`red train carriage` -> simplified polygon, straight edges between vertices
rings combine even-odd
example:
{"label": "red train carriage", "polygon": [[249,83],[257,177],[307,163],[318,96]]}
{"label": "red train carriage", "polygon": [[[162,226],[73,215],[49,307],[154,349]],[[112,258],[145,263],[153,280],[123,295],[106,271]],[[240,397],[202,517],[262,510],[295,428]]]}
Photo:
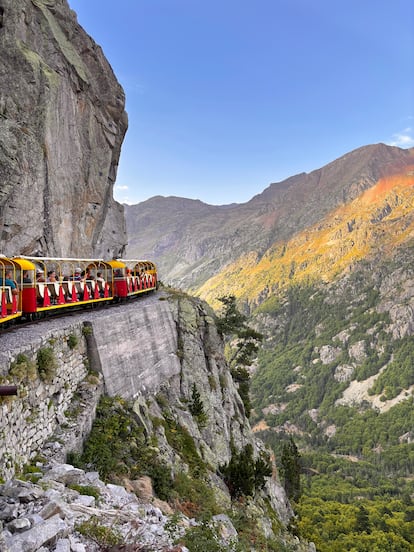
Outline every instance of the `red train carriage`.
{"label": "red train carriage", "polygon": [[114,277],[114,295],[119,298],[127,298],[157,289],[157,273],[155,264],[150,261],[133,259],[117,259],[109,262],[113,269]]}
{"label": "red train carriage", "polygon": [[59,309],[111,301],[113,297],[111,291],[112,270],[109,264],[101,259],[56,258],[38,257],[19,257],[12,260],[19,263],[31,263],[31,281],[23,284],[22,297],[22,314],[27,317],[33,317],[40,313]]}

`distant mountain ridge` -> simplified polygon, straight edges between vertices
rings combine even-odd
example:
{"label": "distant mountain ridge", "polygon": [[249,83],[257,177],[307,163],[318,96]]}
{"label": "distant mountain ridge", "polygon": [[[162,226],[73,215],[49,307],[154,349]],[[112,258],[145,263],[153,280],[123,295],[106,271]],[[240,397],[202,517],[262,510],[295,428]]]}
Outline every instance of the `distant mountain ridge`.
{"label": "distant mountain ridge", "polygon": [[[400,206],[402,196],[394,195],[395,200],[376,205],[374,209],[394,210],[398,205],[400,216],[411,213],[410,192],[413,181],[414,149],[403,149],[382,144],[360,147],[317,170],[293,176],[279,183],[274,183],[246,203],[221,206],[208,205],[198,200],[157,196],[133,206],[124,206],[129,240],[126,255],[151,258],[157,263],[162,280],[202,295],[210,300],[215,295],[230,292],[241,295],[240,284],[246,289],[245,299],[255,301],[270,284],[264,280],[262,290],[248,291],[239,275],[244,270],[244,277],[249,278],[249,272],[260,263],[265,267],[280,255],[276,251],[289,246],[289,240],[294,239],[289,247],[296,247],[304,240],[321,239],[322,228],[317,230],[319,224],[332,226],[329,217],[348,216],[345,225],[353,220],[353,207],[360,209],[362,204],[354,205],[354,201],[362,200],[363,194],[388,178],[388,195],[401,180],[405,182],[406,207]],[[311,237],[299,236],[304,230],[311,230]],[[342,230],[344,241],[350,237]],[[371,232],[365,223],[364,233]],[[336,237],[337,247],[342,238]],[[311,257],[302,261],[310,264]],[[352,253],[348,259],[352,263]]]}

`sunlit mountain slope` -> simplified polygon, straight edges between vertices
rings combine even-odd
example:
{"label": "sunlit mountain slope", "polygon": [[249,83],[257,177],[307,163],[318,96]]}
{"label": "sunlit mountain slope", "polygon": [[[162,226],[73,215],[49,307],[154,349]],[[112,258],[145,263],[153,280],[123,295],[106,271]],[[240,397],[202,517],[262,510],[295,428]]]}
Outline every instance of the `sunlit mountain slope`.
{"label": "sunlit mountain slope", "polygon": [[[308,174],[302,173],[270,186],[246,203],[221,206],[208,205],[196,200],[157,196],[139,204],[125,207],[128,237],[127,257],[151,258],[157,263],[162,281],[202,295],[210,300],[216,295],[231,291],[243,298],[256,301],[258,294],[265,294],[293,277],[303,278],[323,269],[324,277],[343,268],[357,256],[358,247],[365,251],[375,244],[376,237],[391,227],[390,222],[410,209],[404,192],[405,211],[400,204],[401,198],[396,188],[412,181],[410,172],[414,163],[414,151],[379,144],[359,148]],[[369,190],[372,195],[375,188],[385,193],[372,204],[362,202],[362,194]],[[363,239],[363,232],[368,232],[367,239]]]}
{"label": "sunlit mountain slope", "polygon": [[230,293],[244,301],[256,304],[271,294],[293,282],[310,281],[329,281],[342,272],[350,269],[355,262],[379,253],[386,256],[397,246],[402,244],[414,236],[414,164],[401,171],[383,178],[352,201],[335,209],[317,223],[303,230],[287,241],[276,240],[261,257],[252,251],[242,256],[204,284],[197,292],[211,303],[216,298]]}

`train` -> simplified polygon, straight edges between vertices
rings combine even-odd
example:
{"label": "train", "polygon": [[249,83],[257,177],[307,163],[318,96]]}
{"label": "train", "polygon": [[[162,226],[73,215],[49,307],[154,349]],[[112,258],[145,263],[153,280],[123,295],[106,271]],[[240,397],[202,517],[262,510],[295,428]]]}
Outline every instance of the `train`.
{"label": "train", "polygon": [[10,258],[0,254],[0,329],[10,326],[19,321],[34,321],[52,313],[125,301],[143,294],[157,290],[158,285],[157,266],[149,260],[125,259],[114,259],[110,260],[96,259],[18,256]]}

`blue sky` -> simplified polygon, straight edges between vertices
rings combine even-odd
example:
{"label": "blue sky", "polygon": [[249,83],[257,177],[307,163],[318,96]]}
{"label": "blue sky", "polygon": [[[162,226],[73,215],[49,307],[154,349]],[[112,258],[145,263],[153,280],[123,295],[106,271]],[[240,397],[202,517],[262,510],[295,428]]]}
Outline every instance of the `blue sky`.
{"label": "blue sky", "polygon": [[243,203],[270,185],[298,173],[317,169],[357,147],[380,142],[406,147],[414,147],[414,2],[410,0],[144,0],[68,0],[83,27],[102,48],[126,94],[129,126],[123,145],[114,196],[118,201],[135,204],[155,195],[195,198],[211,204]]}

